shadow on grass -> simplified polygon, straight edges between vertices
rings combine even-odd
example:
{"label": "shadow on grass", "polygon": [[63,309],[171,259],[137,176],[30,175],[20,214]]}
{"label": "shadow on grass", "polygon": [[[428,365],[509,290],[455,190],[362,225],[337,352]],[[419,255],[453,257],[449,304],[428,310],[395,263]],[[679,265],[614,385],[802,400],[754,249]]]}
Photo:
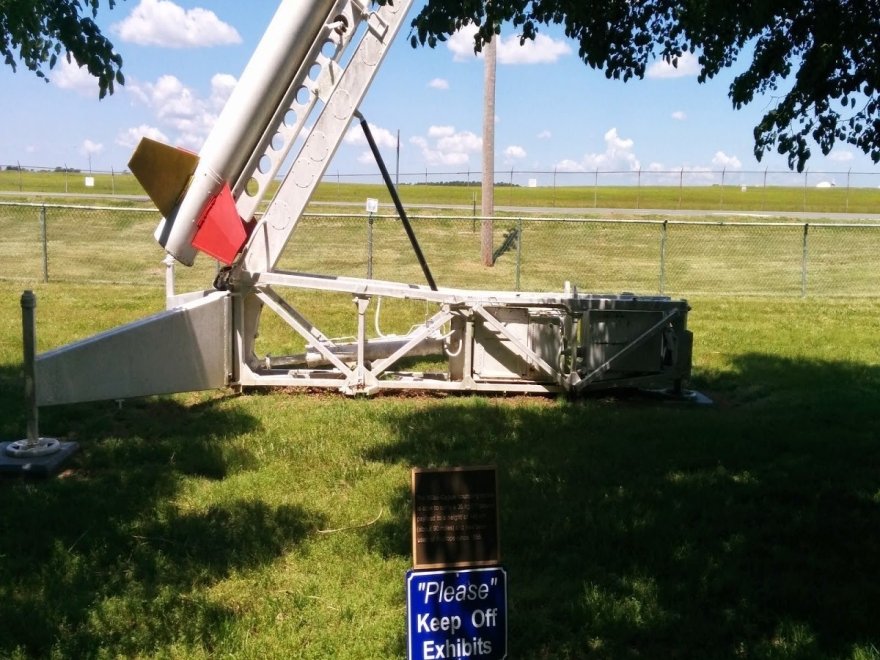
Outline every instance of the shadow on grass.
{"label": "shadow on grass", "polygon": [[[753,353],[740,358],[730,373],[700,375],[693,385],[719,401],[711,408],[603,399],[571,403],[460,399],[401,412],[389,421],[398,440],[371,452],[370,459],[412,466],[498,465],[503,563],[509,571],[509,656],[521,658],[880,658],[880,579],[880,369],[864,365],[786,360]],[[381,527],[373,527],[371,542],[387,555],[409,556],[409,492],[401,489],[392,508],[398,515]]]}
{"label": "shadow on grass", "polygon": [[[186,474],[215,480],[253,467],[253,458],[227,441],[258,426],[258,421],[238,409],[223,408],[216,399],[187,407],[169,399],[128,400],[121,409],[113,402],[43,409],[40,422],[47,435],[64,429],[63,438],[81,440],[87,459],[75,454],[66,471],[51,480],[2,479],[3,509],[0,557],[0,657],[92,657],[103,653],[128,657],[152,653],[157,647],[177,648],[182,654],[191,645],[209,653],[237,613],[211,600],[209,587],[235,571],[271,562],[318,524],[316,515],[299,507],[277,506],[241,499],[187,511],[173,503]],[[13,368],[0,369],[4,438],[20,437],[25,422],[16,389],[21,384]]]}

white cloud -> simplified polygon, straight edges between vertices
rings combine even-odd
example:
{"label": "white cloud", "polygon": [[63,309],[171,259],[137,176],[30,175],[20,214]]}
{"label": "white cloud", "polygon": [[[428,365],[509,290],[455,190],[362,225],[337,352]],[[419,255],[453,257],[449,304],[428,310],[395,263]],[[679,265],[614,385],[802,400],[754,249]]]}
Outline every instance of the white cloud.
{"label": "white cloud", "polygon": [[462,131],[443,137],[437,141],[437,147],[444,152],[460,152],[464,153],[479,152],[482,146],[482,138],[469,131]]}
{"label": "white cloud", "polygon": [[[572,51],[570,46],[566,41],[553,39],[543,34],[538,34],[534,40],[527,40],[520,46],[520,36],[514,35],[499,38],[497,45],[497,62],[501,64],[540,64],[555,63],[562,57],[569,55]],[[475,25],[468,25],[453,34],[447,41],[447,46],[453,54],[453,60],[459,62],[468,61],[482,56],[482,51],[479,55],[474,53],[474,37],[476,30]]]}
{"label": "white cloud", "polygon": [[553,136],[552,135],[551,131],[547,130],[542,130],[542,131],[538,133],[536,137],[542,140],[549,139]]}
{"label": "white cloud", "polygon": [[102,143],[96,143],[89,139],[85,139],[80,148],[81,153],[88,156],[97,154],[103,151],[104,147]]}
{"label": "white cloud", "polygon": [[696,76],[700,70],[700,66],[696,55],[686,52],[678,59],[677,67],[663,60],[659,60],[647,68],[646,77],[658,79],[666,79],[690,76]]}
{"label": "white cloud", "polygon": [[722,151],[717,151],[711,160],[713,167],[725,169],[741,169],[742,165],[739,159],[734,156],[729,156]]}
{"label": "white cloud", "polygon": [[456,131],[453,126],[432,126],[428,129],[427,136],[416,136],[410,139],[410,143],[416,146],[420,151],[424,160],[427,165],[460,166],[469,163],[471,153],[479,153],[482,148],[482,138],[469,131]]}
{"label": "white cloud", "polygon": [[520,46],[519,36],[512,36],[502,39],[498,46],[497,56],[499,64],[544,64],[555,63],[562,57],[571,54],[571,47],[565,41],[554,40],[544,34],[538,34],[534,40],[527,40]]}
{"label": "white cloud", "polygon": [[232,92],[237,83],[237,80],[234,75],[218,73],[213,76],[211,80],[211,94],[209,102],[209,106],[218,110],[222,109]]}
{"label": "white cloud", "polygon": [[829,153],[828,158],[833,161],[841,163],[846,163],[852,161],[855,157],[852,151],[845,149],[834,149]]}
{"label": "white cloud", "polygon": [[566,159],[557,163],[556,168],[562,171],[587,171],[598,170],[603,171],[620,170],[637,171],[642,166],[633,151],[634,144],[633,140],[621,138],[618,134],[616,127],[612,127],[604,134],[605,151],[601,153],[595,153],[585,154],[580,161],[574,161],[570,159]]}
{"label": "white cloud", "polygon": [[556,168],[558,171],[569,172],[581,172],[586,171],[585,167],[581,164],[576,161],[569,159],[564,159],[556,164]]}
{"label": "white cloud", "polygon": [[680,111],[675,111],[671,114],[671,118],[678,121],[683,121],[687,119],[687,117],[686,112],[678,110]]}
{"label": "white cloud", "polygon": [[50,75],[50,79],[53,84],[62,89],[73,91],[80,95],[93,97],[96,96],[99,90],[97,79],[90,75],[85,67],[79,67],[74,60],[68,61],[66,57],[61,57]]}
{"label": "white cloud", "polygon": [[[395,148],[397,144],[397,139],[396,134],[387,129],[368,122],[369,128],[374,140],[379,147]],[[349,145],[364,146],[368,144],[360,124],[358,123],[349,129],[344,138],[344,143]],[[367,152],[371,161],[372,157],[371,153]]]}
{"label": "white cloud", "polygon": [[112,30],[124,41],[141,45],[174,48],[186,48],[236,44],[243,40],[235,28],[219,19],[213,11],[201,8],[186,10],[169,0],[141,0],[128,17],[112,26]]}
{"label": "white cloud", "polygon": [[447,40],[447,47],[453,54],[453,61],[460,62],[468,61],[477,57],[482,56],[474,53],[474,39],[475,29],[473,25],[464,27],[451,35]]}
{"label": "white cloud", "polygon": [[527,154],[524,148],[518,145],[511,145],[506,148],[503,153],[504,155],[505,161],[510,162],[518,161],[526,158]]}
{"label": "white cloud", "polygon": [[150,108],[155,114],[155,119],[162,128],[172,133],[172,142],[177,145],[198,151],[213,126],[235,83],[235,78],[226,74],[215,74],[211,80],[211,89],[207,98],[203,98],[173,75],[163,75],[154,83],[130,82],[125,88],[136,100]]}
{"label": "white cloud", "polygon": [[446,79],[438,78],[434,78],[428,83],[428,87],[439,90],[449,90],[449,83]]}
{"label": "white cloud", "polygon": [[135,149],[142,138],[146,137],[160,142],[169,143],[169,138],[158,128],[144,124],[139,126],[130,128],[123,132],[117,135],[115,142],[118,145],[128,149]]}
{"label": "white cloud", "polygon": [[431,125],[428,130],[428,136],[432,138],[441,138],[450,136],[455,134],[455,128],[452,126],[443,126]]}

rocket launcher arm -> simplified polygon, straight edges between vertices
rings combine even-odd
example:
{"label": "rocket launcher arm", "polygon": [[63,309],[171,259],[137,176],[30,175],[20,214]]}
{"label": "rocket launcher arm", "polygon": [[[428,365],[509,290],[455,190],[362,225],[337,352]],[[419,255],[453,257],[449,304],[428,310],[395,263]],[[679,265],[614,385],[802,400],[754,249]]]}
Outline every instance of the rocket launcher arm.
{"label": "rocket launcher arm", "polygon": [[[269,271],[275,267],[295,227],[334,155],[403,22],[412,0],[395,0],[394,4],[387,4],[368,14],[359,14],[364,24],[359,41],[347,64],[342,65],[339,53],[332,59],[319,58],[320,70],[305,87],[312,99],[311,108],[317,116],[280,187],[266,211],[257,223],[238,263],[240,268],[249,272]],[[283,153],[272,157],[272,163],[279,163],[288,155],[289,143]],[[280,136],[285,113],[279,111],[282,121],[278,131]],[[302,131],[298,128],[295,134],[291,133],[290,142]]]}
{"label": "rocket launcher arm", "polygon": [[[222,261],[232,263],[250,233],[245,230],[297,140],[307,132],[307,123],[314,122],[288,175],[308,200],[341,141],[348,124],[407,13],[412,0],[400,0],[372,11],[364,0],[283,0],[197,157],[182,150],[149,141],[142,142],[132,160],[132,170],[165,216],[156,231],[156,239],[172,256],[185,265],[193,264],[198,249],[192,244],[197,232],[214,233],[226,246]],[[289,230],[282,238],[271,238],[269,253],[274,263],[289,234]],[[284,222],[292,228],[306,204],[295,203],[297,217]],[[233,202],[216,202],[228,185]],[[320,121],[332,105],[333,121]],[[356,52],[350,56],[351,44],[359,39]],[[156,180],[155,170],[168,173]],[[264,242],[267,234],[264,226],[260,233]],[[265,255],[258,260],[266,265]]]}

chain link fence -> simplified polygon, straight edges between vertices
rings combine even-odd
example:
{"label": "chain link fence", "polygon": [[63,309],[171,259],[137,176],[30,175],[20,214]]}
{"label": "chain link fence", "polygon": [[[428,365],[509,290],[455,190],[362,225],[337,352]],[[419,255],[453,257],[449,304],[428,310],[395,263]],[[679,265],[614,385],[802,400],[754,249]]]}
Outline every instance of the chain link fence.
{"label": "chain link fence", "polygon": [[[410,218],[435,280],[440,286],[506,290],[560,290],[567,281],[583,292],[691,295],[750,295],[804,297],[880,296],[880,224],[666,220],[633,220],[515,217],[495,217],[493,223],[495,262],[491,268],[480,264],[480,228],[485,219],[477,217],[415,216]],[[154,210],[12,203],[0,205],[0,279],[9,281],[119,283],[163,287],[165,280],[165,254],[152,237],[160,215]],[[399,219],[393,216],[311,214],[303,215],[278,266],[283,270],[421,283],[425,280]],[[210,287],[218,265],[203,254],[192,269],[178,266],[175,271],[178,292]]]}

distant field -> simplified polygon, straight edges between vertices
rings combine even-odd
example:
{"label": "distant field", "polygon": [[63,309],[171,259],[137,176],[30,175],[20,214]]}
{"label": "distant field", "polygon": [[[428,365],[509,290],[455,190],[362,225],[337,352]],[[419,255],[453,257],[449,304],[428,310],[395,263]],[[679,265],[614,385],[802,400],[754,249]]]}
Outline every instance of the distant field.
{"label": "distant field", "polygon": [[[880,189],[836,187],[832,188],[761,186],[747,187],[745,191],[739,185],[673,186],[588,186],[530,187],[499,184],[495,192],[495,205],[553,209],[628,208],[651,209],[684,209],[742,211],[781,211],[874,214],[880,212]],[[45,194],[80,196],[102,195],[119,198],[110,203],[130,205],[137,203],[129,196],[144,196],[144,191],[132,175],[123,173],[82,173],[16,171],[0,170],[0,192],[7,198],[34,200]],[[480,210],[480,185],[405,184],[400,186],[400,195],[406,207],[425,205],[452,205]],[[313,199],[319,202],[364,204],[367,197],[378,198],[382,204],[391,204],[391,199],[383,185],[338,182],[329,177],[319,187]],[[93,179],[93,186],[86,186],[86,176]]]}

